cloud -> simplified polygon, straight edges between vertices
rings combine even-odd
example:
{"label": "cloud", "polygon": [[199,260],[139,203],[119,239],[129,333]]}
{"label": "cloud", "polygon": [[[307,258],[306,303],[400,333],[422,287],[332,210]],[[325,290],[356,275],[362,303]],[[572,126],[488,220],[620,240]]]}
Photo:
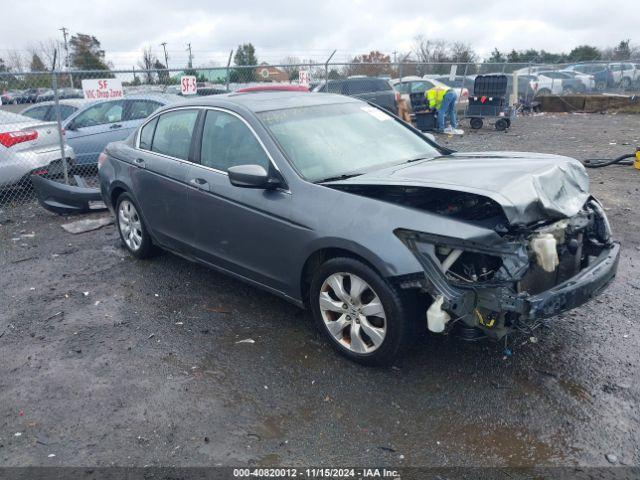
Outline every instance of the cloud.
{"label": "cloud", "polygon": [[23,0],[3,5],[3,18],[24,20],[3,23],[3,34],[0,40],[0,56],[8,49],[27,50],[30,45],[49,38],[61,39],[60,27],[65,26],[72,32],[92,33],[101,41],[109,59],[118,67],[127,68],[136,63],[143,47],[149,45],[160,55],[160,42],[167,41],[171,65],[184,65],[187,59],[186,44],[191,42],[196,64],[211,62],[225,63],[229,50],[244,42],[251,42],[256,46],[258,57],[273,63],[288,55],[321,60],[338,48],[336,59],[343,61],[354,55],[375,49],[388,53],[409,50],[416,35],[470,43],[478,52],[486,54],[496,47],[502,50],[532,48],[566,52],[578,44],[612,45],[634,34],[640,21],[640,10],[627,1],[611,0],[606,3],[571,0],[525,0],[518,2],[498,0],[480,5],[476,0],[458,0],[443,4],[434,4],[420,0],[385,1],[379,0],[328,0],[320,2],[240,0],[232,2],[193,0],[188,2],[165,0],[111,0],[105,4],[64,0]]}

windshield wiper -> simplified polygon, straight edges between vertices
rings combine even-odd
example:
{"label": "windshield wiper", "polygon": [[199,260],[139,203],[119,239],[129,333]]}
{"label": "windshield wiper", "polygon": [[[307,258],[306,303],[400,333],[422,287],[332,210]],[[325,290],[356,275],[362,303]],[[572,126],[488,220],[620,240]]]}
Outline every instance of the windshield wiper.
{"label": "windshield wiper", "polygon": [[402,163],[410,163],[422,160],[426,160],[435,158],[436,157],[420,155],[422,156],[420,156],[403,161]]}
{"label": "windshield wiper", "polygon": [[319,180],[313,183],[322,183],[342,180],[362,175],[362,173],[352,173],[350,174],[344,174],[336,176],[329,177]]}

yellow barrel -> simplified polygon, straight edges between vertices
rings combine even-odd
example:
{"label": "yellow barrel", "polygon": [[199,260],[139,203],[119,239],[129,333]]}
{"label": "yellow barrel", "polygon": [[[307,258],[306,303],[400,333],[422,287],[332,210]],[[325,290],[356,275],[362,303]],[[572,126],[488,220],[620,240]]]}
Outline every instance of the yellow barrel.
{"label": "yellow barrel", "polygon": [[635,154],[634,167],[639,170],[640,170],[640,147],[638,148],[637,149]]}

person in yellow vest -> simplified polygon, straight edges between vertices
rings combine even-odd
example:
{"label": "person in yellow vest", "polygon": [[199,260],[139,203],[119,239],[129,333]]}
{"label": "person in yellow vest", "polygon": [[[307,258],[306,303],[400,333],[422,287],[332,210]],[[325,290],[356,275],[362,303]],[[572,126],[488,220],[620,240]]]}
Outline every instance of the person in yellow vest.
{"label": "person in yellow vest", "polygon": [[[437,86],[426,91],[425,94],[430,109],[438,111],[437,120],[437,131],[443,133],[455,134],[462,135],[465,131],[458,129],[456,109],[457,95],[455,91],[449,87]],[[449,118],[450,126],[445,128],[445,121],[447,115]]]}

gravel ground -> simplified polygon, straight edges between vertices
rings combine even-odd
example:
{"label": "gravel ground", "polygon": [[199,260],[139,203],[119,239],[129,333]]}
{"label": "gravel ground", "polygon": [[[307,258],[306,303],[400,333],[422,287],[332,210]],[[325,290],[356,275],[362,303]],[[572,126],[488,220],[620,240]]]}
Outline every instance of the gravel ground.
{"label": "gravel ground", "polygon": [[[614,284],[596,300],[552,321],[549,328],[538,331],[535,344],[527,336],[513,339],[513,356],[503,356],[503,344],[466,343],[451,337],[424,336],[393,368],[377,369],[361,367],[336,356],[313,326],[308,314],[271,295],[166,253],[150,261],[135,261],[120,246],[114,225],[80,235],[68,234],[59,226],[68,221],[31,205],[16,210],[4,207],[0,256],[0,466],[45,465],[288,465],[505,466],[553,465],[609,466],[605,455],[614,454],[619,464],[640,465],[639,356],[640,262],[640,172],[630,167],[615,166],[590,172],[593,192],[605,203],[616,236],[623,245],[619,274]],[[441,141],[459,150],[526,150],[565,154],[579,158],[620,155],[640,144],[640,116],[610,115],[546,115],[517,119],[507,134],[488,129]],[[250,338],[256,343],[237,343]]]}

